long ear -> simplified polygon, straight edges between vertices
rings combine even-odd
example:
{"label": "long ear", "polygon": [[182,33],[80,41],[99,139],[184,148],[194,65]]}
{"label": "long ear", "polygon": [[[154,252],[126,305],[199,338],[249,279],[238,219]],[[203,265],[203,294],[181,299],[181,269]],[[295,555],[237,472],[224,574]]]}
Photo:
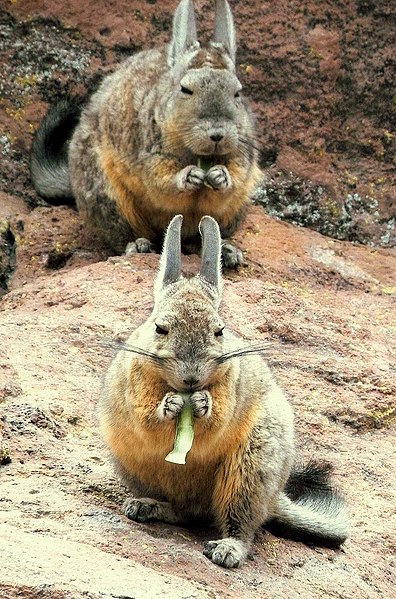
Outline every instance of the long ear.
{"label": "long ear", "polygon": [[202,240],[201,267],[200,276],[212,286],[214,286],[220,297],[222,288],[221,265],[221,237],[218,224],[215,219],[209,216],[203,216],[199,224],[199,229]]}
{"label": "long ear", "polygon": [[219,43],[223,45],[229,54],[233,62],[235,62],[236,48],[236,38],[233,18],[230,7],[227,0],[216,0],[215,11],[214,36],[212,40],[216,43]]}
{"label": "long ear", "polygon": [[181,275],[181,228],[183,219],[183,215],[176,215],[171,221],[168,226],[164,241],[160,264],[160,268],[155,285],[155,292],[159,291],[168,285],[177,281]]}
{"label": "long ear", "polygon": [[197,42],[197,34],[193,0],[181,0],[176,10],[173,21],[172,36],[169,49],[168,58],[168,63],[171,67],[183,53],[191,46]]}

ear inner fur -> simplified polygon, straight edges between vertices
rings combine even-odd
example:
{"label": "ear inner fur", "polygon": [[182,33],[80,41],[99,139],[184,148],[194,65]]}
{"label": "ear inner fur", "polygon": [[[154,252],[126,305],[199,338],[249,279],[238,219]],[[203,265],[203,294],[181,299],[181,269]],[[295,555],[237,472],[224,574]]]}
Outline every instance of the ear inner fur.
{"label": "ear inner fur", "polygon": [[216,0],[215,13],[215,21],[213,42],[222,44],[229,54],[233,62],[235,62],[236,48],[236,44],[234,24],[232,14],[227,0]]}
{"label": "ear inner fur", "polygon": [[177,281],[180,277],[181,273],[181,228],[183,219],[183,215],[176,215],[171,221],[168,227],[165,238],[163,250],[161,257],[160,266],[159,280],[162,286],[166,286]]}
{"label": "ear inner fur", "polygon": [[201,267],[200,274],[210,285],[212,285],[220,295],[221,279],[221,239],[219,227],[215,219],[209,216],[205,216],[200,220],[199,229],[202,239]]}
{"label": "ear inner fur", "polygon": [[197,43],[197,35],[193,0],[182,0],[178,6],[173,19],[172,38],[170,45],[168,56],[168,63],[172,66],[188,48]]}

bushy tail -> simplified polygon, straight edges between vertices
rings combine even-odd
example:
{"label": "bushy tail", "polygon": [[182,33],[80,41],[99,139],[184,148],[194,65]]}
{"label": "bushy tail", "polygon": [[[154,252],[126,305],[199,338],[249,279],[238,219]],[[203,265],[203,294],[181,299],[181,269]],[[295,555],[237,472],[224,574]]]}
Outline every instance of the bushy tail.
{"label": "bushy tail", "polygon": [[331,486],[329,480],[331,469],[330,465],[311,462],[301,470],[293,472],[289,479],[284,492],[279,495],[272,514],[272,519],[266,524],[266,528],[273,533],[287,538],[329,547],[337,547],[345,541],[348,535],[348,518],[345,504],[342,498]]}
{"label": "bushy tail", "polygon": [[30,165],[31,177],[36,191],[43,197],[52,203],[74,203],[68,171],[68,146],[73,132],[78,123],[83,105],[83,99],[77,99],[63,100],[50,108],[41,123],[34,137],[31,150]]}

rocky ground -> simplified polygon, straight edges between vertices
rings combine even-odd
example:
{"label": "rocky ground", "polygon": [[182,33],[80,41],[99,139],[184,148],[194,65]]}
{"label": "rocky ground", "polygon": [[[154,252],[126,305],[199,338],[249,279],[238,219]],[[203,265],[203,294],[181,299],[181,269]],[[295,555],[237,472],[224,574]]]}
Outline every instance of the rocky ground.
{"label": "rocky ground", "polygon": [[[65,92],[78,93],[94,88],[101,74],[134,49],[167,39],[173,2],[72,2],[0,1],[0,150],[3,156],[0,177],[0,287],[5,291],[0,304],[0,529],[1,545],[0,597],[94,598],[155,597],[359,598],[392,597],[395,562],[394,466],[395,454],[395,251],[392,246],[392,105],[388,89],[392,62],[390,39],[392,20],[390,4],[365,2],[336,3],[256,2],[235,7],[240,40],[240,70],[255,104],[267,177],[256,197],[270,213],[346,240],[337,240],[265,215],[261,207],[253,207],[236,239],[245,252],[247,267],[226,275],[223,311],[227,324],[246,339],[271,341],[270,365],[295,405],[299,448],[302,458],[321,457],[335,464],[334,479],[350,503],[351,536],[340,551],[310,547],[259,532],[248,562],[238,571],[225,571],[211,564],[201,553],[203,541],[215,534],[210,530],[130,523],[119,509],[127,492],[114,475],[97,430],[94,409],[104,371],[111,358],[108,341],[122,338],[147,316],[152,303],[152,283],[158,256],[111,257],[86,233],[77,213],[70,207],[50,207],[37,198],[30,185],[27,164],[32,132],[49,103]],[[202,22],[209,18],[211,2],[200,2]],[[190,271],[197,267],[197,257],[185,257],[185,267]]]}

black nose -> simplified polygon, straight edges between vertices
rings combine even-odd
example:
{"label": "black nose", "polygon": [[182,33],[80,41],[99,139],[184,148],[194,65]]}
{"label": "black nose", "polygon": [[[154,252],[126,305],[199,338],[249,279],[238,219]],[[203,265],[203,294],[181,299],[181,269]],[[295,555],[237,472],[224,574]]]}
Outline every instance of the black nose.
{"label": "black nose", "polygon": [[219,142],[223,139],[224,135],[220,133],[215,133],[211,135],[210,134],[210,138],[213,142],[217,143]]}
{"label": "black nose", "polygon": [[198,379],[195,378],[191,376],[189,377],[187,377],[184,379],[183,380],[184,383],[191,388],[192,388],[199,382]]}

